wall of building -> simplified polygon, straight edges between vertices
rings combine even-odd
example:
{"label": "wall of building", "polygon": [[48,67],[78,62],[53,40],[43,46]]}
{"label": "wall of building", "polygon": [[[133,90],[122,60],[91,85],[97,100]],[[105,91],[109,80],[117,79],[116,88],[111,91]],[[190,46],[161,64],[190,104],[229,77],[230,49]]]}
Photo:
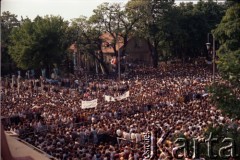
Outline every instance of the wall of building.
{"label": "wall of building", "polygon": [[146,40],[142,38],[133,38],[129,40],[127,45],[126,48],[125,52],[127,56],[127,58],[126,58],[128,62],[138,62],[136,61],[146,64],[152,64],[151,51],[149,48],[148,44]]}

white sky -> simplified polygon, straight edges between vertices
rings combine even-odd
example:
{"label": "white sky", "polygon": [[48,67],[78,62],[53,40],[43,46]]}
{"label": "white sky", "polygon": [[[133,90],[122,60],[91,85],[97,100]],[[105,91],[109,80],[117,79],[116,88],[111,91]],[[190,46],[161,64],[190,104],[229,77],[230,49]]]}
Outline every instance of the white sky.
{"label": "white sky", "polygon": [[34,19],[37,15],[41,16],[50,15],[59,15],[65,19],[65,20],[69,20],[75,18],[77,18],[82,15],[89,17],[93,14],[93,9],[96,9],[97,6],[104,2],[108,2],[112,3],[114,2],[125,3],[129,0],[2,0],[1,5],[1,12],[5,11],[9,11],[12,13],[17,15],[19,20],[23,15],[24,19],[27,15],[30,19]]}
{"label": "white sky", "polygon": [[[20,19],[22,15],[25,18],[27,15],[30,19],[34,19],[37,15],[41,16],[50,15],[59,15],[65,19],[65,20],[69,20],[75,18],[77,18],[82,15],[88,17],[92,15],[93,13],[92,11],[99,5],[104,2],[108,2],[113,3],[115,2],[120,3],[124,3],[124,4],[129,0],[1,0],[1,12],[5,11],[9,11],[14,14],[18,16],[18,19]],[[175,0],[176,4],[182,1],[187,2],[188,2],[192,1],[196,3],[198,0]],[[217,0],[220,1],[222,0]]]}

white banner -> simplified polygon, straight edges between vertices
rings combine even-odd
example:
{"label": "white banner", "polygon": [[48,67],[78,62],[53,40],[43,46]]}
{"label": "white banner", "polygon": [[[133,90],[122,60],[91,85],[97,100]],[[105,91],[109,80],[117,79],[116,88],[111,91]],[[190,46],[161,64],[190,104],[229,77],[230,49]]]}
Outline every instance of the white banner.
{"label": "white banner", "polygon": [[91,101],[82,101],[82,104],[81,108],[84,109],[94,108],[97,107],[97,99],[95,99]]}
{"label": "white banner", "polygon": [[115,101],[115,98],[111,96],[104,95],[105,101],[110,102],[111,101]]}
{"label": "white banner", "polygon": [[121,100],[125,99],[129,97],[129,91],[128,91],[123,94],[115,98],[115,99],[120,101]]}
{"label": "white banner", "polygon": [[113,101],[117,101],[115,100],[119,101],[125,99],[129,97],[129,93],[131,92],[128,91],[123,94],[117,97],[115,97],[104,95],[105,102],[106,101],[108,102]]}

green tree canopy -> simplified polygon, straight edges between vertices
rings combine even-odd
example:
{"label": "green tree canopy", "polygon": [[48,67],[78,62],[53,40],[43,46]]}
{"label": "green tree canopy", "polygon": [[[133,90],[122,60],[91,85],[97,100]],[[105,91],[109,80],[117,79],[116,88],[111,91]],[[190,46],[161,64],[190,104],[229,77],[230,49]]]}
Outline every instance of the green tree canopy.
{"label": "green tree canopy", "polygon": [[7,12],[3,12],[1,16],[1,50],[2,54],[1,59],[2,57],[1,65],[2,73],[4,74],[9,73],[13,68],[12,69],[13,62],[8,53],[9,37],[10,34],[13,28],[18,27],[19,27],[20,23],[18,19],[17,20],[17,15],[13,14],[8,11]]}
{"label": "green tree canopy", "polygon": [[222,74],[222,77],[228,80],[234,85],[238,87],[240,86],[240,35],[240,3],[237,3],[229,8],[226,13],[221,22],[214,31],[213,30],[214,35],[219,42],[220,43],[220,47],[218,51],[217,50],[217,54],[219,58],[218,62],[217,62],[219,70]]}
{"label": "green tree canopy", "polygon": [[154,66],[157,66],[159,60],[158,56],[161,55],[162,51],[175,57],[180,57],[184,58],[189,57],[196,57],[207,51],[206,50],[205,44],[207,40],[207,35],[220,21],[225,12],[225,5],[216,3],[211,0],[207,1],[208,2],[201,1],[196,4],[190,3],[182,3],[178,6],[174,5],[173,1],[151,0],[130,0],[127,5],[135,7],[131,13],[134,15],[142,15],[138,19],[134,26],[135,35],[143,37],[149,41],[149,45],[153,46],[152,50],[152,54]]}
{"label": "green tree canopy", "polygon": [[178,6],[176,8],[174,12],[171,17],[174,21],[170,23],[171,28],[169,26],[167,32],[170,35],[167,40],[169,44],[173,44],[169,48],[173,56],[178,57],[186,58],[187,57],[197,57],[207,53],[205,45],[207,41],[207,34],[211,32],[220,21],[225,12],[225,5],[216,3],[211,0],[205,2],[200,0],[197,4],[189,3],[182,3]]}
{"label": "green tree canopy", "polygon": [[55,16],[46,16],[43,18],[38,16],[32,21],[29,19],[24,19],[20,27],[13,29],[10,36],[10,42],[9,53],[12,58],[16,63],[19,68],[26,69],[31,69],[29,68],[35,69],[48,66],[54,63],[59,64],[61,61],[62,56],[66,48],[66,46],[64,42],[65,38],[65,33],[68,23],[64,21],[61,17]]}
{"label": "green tree canopy", "polygon": [[103,73],[107,73],[109,71],[108,70],[104,61],[102,51],[101,52],[102,39],[99,37],[101,36],[103,32],[102,30],[102,26],[97,24],[96,21],[96,17],[92,16],[88,20],[87,17],[81,16],[78,18],[73,19],[70,28],[74,34],[73,38],[77,44],[78,50],[85,64],[90,63],[96,65],[95,60],[101,67]]}
{"label": "green tree canopy", "polygon": [[123,34],[125,30],[123,27],[124,22],[123,17],[124,16],[122,7],[120,3],[112,3],[114,4],[106,3],[102,3],[102,4],[97,7],[97,8],[93,10],[94,14],[90,17],[91,22],[94,23],[95,23],[95,25],[101,26],[102,34],[105,32],[108,32],[113,38],[111,44],[113,48],[115,55],[117,55],[117,50],[116,46],[117,42],[119,39],[119,35]]}
{"label": "green tree canopy", "polygon": [[172,21],[174,21],[169,18],[174,4],[174,1],[151,0],[132,0],[128,2],[128,5],[132,5],[135,9],[135,14],[133,15],[142,15],[139,18],[138,22],[134,25],[135,31],[135,35],[143,37],[147,40],[152,54],[153,64],[154,67],[157,67],[158,63],[159,46],[161,41],[165,40],[165,35],[166,37],[168,33],[167,31],[167,27],[169,30],[169,23],[170,25]]}

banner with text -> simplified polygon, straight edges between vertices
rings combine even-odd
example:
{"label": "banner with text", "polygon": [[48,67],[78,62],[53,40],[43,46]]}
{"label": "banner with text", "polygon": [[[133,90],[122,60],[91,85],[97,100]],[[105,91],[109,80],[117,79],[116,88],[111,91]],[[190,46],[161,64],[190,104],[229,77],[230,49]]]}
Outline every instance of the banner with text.
{"label": "banner with text", "polygon": [[129,97],[129,91],[126,92],[120,96],[116,97],[116,100],[120,101]]}
{"label": "banner with text", "polygon": [[119,101],[125,99],[129,97],[129,91],[128,91],[123,94],[115,98],[115,99]]}
{"label": "banner with text", "polygon": [[123,94],[119,96],[115,97],[110,96],[106,95],[104,95],[104,97],[105,101],[109,101],[108,102],[112,101],[116,101],[117,100],[118,101],[128,98],[130,93],[128,90],[127,92],[126,92]]}
{"label": "banner with text", "polygon": [[110,102],[111,101],[115,101],[115,98],[111,96],[104,95],[105,101]]}
{"label": "banner with text", "polygon": [[95,99],[91,101],[82,101],[82,105],[81,108],[84,109],[94,108],[97,107],[97,103],[98,105],[97,100],[98,99]]}

